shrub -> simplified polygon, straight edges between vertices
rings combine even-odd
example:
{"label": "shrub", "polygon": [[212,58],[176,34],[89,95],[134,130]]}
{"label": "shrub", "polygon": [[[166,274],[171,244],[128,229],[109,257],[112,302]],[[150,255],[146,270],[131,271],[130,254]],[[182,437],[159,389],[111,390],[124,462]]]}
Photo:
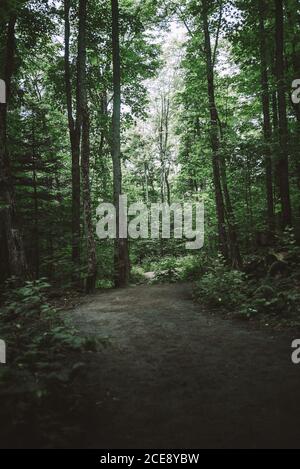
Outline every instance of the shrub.
{"label": "shrub", "polygon": [[244,264],[245,268],[244,273],[230,269],[221,257],[211,263],[210,267],[204,267],[204,273],[195,286],[195,298],[213,307],[218,307],[231,312],[236,316],[246,318],[257,316],[264,320],[268,315],[268,324],[274,318],[274,325],[285,324],[300,324],[300,293],[299,282],[300,250],[297,244],[292,229],[287,229],[281,237],[277,239],[277,245],[263,257],[255,256],[248,257]]}
{"label": "shrub", "polygon": [[155,283],[165,283],[163,282],[172,283],[177,281],[181,279],[179,270],[177,266],[177,259],[174,257],[165,257],[158,263],[157,263],[155,271],[155,277],[153,281]]}
{"label": "shrub", "polygon": [[133,266],[130,273],[130,282],[134,284],[140,284],[145,283],[145,281],[144,270],[140,267]]}
{"label": "shrub", "polygon": [[242,304],[246,297],[245,288],[245,274],[235,270],[231,270],[229,266],[226,265],[222,257],[220,255],[214,262],[212,266],[208,268],[207,272],[203,275],[201,279],[196,282],[194,293],[197,300],[201,301],[213,307],[221,307],[228,310],[232,310],[241,304]]}
{"label": "shrub", "polygon": [[44,278],[37,281],[27,282],[22,286],[8,291],[5,296],[6,300],[0,311],[0,321],[1,339],[5,339],[7,346],[7,365],[0,367],[0,398],[6,402],[1,408],[0,445],[6,447],[25,447],[35,445],[42,447],[54,445],[61,446],[73,439],[75,434],[81,432],[76,419],[86,410],[75,383],[83,377],[84,365],[78,358],[78,351],[82,355],[82,350],[94,350],[97,344],[91,339],[79,336],[76,330],[65,323],[54,308],[47,302],[46,293],[49,285]]}
{"label": "shrub", "polygon": [[241,312],[249,317],[257,314],[264,315],[273,315],[282,317],[299,316],[300,310],[299,306],[300,304],[300,293],[299,286],[293,283],[292,279],[290,277],[287,279],[272,279],[266,278],[263,283],[250,294],[248,299],[244,304]]}
{"label": "shrub", "polygon": [[96,288],[99,289],[112,289],[114,286],[114,284],[112,280],[104,279],[100,280],[97,280],[96,284]]}
{"label": "shrub", "polygon": [[208,265],[211,260],[204,254],[199,255],[192,255],[183,257],[179,259],[180,265],[181,270],[182,268],[181,275],[182,280],[195,280],[200,278],[207,271]]}

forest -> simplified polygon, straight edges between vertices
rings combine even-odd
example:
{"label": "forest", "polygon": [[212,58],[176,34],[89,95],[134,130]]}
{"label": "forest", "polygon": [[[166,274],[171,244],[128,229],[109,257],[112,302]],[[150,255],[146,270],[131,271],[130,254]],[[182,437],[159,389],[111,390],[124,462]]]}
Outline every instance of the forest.
{"label": "forest", "polygon": [[[0,0],[0,383],[1,409],[0,448],[132,448],[299,447],[299,408],[294,401],[299,381],[300,352],[292,353],[300,344],[300,0]],[[112,233],[100,237],[100,225],[110,227],[109,207],[114,207],[115,225]],[[145,233],[145,225],[154,217],[150,207],[159,209],[157,224]],[[191,234],[202,240],[201,247],[188,249]],[[123,226],[124,195],[128,205],[128,228]],[[189,230],[177,226],[190,220]]]}

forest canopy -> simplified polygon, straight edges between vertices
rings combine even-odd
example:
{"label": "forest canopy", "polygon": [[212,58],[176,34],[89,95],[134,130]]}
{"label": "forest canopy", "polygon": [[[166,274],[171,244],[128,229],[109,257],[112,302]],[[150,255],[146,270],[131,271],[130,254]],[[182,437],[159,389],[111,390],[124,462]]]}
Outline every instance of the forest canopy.
{"label": "forest canopy", "polygon": [[1,140],[1,284],[13,277],[22,281],[46,277],[51,284],[91,291],[100,286],[125,286],[130,280],[130,268],[145,268],[160,257],[185,256],[184,240],[125,240],[118,235],[115,241],[99,240],[96,235],[98,203],[114,203],[117,210],[119,195],[126,194],[130,202],[171,204],[202,201],[205,205],[205,244],[202,254],[216,259],[219,253],[227,266],[242,271],[252,255],[272,251],[275,259],[287,234],[299,241],[300,179],[299,155],[300,99],[299,1],[295,0],[196,1],[80,0],[53,1],[49,0],[7,0],[1,4],[1,69],[2,89],[6,88],[6,102],[1,104],[0,136]]}

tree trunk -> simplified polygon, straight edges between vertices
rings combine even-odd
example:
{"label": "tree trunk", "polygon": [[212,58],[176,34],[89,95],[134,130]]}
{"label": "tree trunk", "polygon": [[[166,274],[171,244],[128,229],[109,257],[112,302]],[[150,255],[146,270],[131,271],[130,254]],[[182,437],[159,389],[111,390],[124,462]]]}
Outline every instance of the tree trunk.
{"label": "tree trunk", "polygon": [[202,1],[203,9],[202,13],[203,17],[203,25],[205,41],[206,66],[207,72],[208,95],[211,121],[211,142],[213,157],[213,167],[217,209],[221,246],[226,255],[225,258],[229,257],[228,252],[227,237],[225,227],[225,217],[226,217],[228,228],[228,237],[230,249],[230,257],[233,268],[240,268],[242,263],[236,229],[234,213],[227,184],[226,170],[226,166],[224,158],[220,158],[219,118],[215,100],[214,75],[214,67],[212,59],[212,55],[210,35],[208,21],[208,8],[207,1]]}
{"label": "tree trunk", "polygon": [[114,90],[113,103],[112,132],[112,146],[113,176],[113,190],[114,202],[116,210],[117,234],[115,244],[115,253],[114,257],[115,269],[115,287],[126,287],[129,281],[129,268],[128,243],[127,238],[120,238],[119,227],[119,196],[121,195],[122,185],[121,160],[121,146],[120,142],[121,120],[121,81],[120,58],[119,33],[119,11],[118,0],[111,0],[112,16],[112,41],[113,63],[113,92]]}
{"label": "tree trunk", "polygon": [[93,292],[95,287],[97,272],[96,250],[92,217],[92,210],[89,175],[90,163],[90,131],[89,114],[87,98],[86,81],[86,29],[87,7],[88,0],[79,0],[79,22],[78,45],[77,77],[78,89],[78,114],[81,127],[81,162],[83,193],[83,204],[86,240],[87,260],[87,274],[85,288],[87,293]]}
{"label": "tree trunk", "polygon": [[274,231],[274,206],[273,193],[272,170],[272,155],[271,151],[272,137],[272,131],[270,113],[270,104],[269,85],[267,65],[266,48],[265,14],[266,4],[264,0],[258,0],[259,12],[260,48],[261,72],[261,87],[262,95],[261,93],[263,116],[264,150],[265,164],[266,189],[267,201],[267,209],[268,227],[271,235]]}
{"label": "tree trunk", "polygon": [[203,11],[202,11],[205,40],[206,67],[210,116],[211,120],[211,138],[212,158],[213,176],[215,195],[216,207],[218,223],[219,245],[222,254],[227,261],[229,258],[229,254],[225,221],[225,211],[224,202],[221,184],[219,156],[218,120],[218,116],[215,103],[214,88],[214,80],[213,67],[211,53],[211,47],[207,15],[207,6],[206,2],[203,2]]}
{"label": "tree trunk", "polygon": [[33,190],[33,201],[34,223],[34,249],[35,255],[34,253],[35,278],[37,279],[39,278],[40,264],[40,249],[39,247],[40,243],[39,236],[39,213],[38,200],[37,183],[38,185],[37,176],[36,165],[35,142],[35,115],[33,111],[32,120],[32,168]]}
{"label": "tree trunk", "polygon": [[14,68],[15,42],[15,30],[16,16],[11,16],[8,22],[4,64],[4,70],[2,71],[6,85],[6,103],[0,103],[0,212],[1,234],[1,247],[0,251],[1,255],[0,263],[1,267],[0,280],[3,281],[12,275],[22,280],[28,277],[28,268],[26,260],[22,237],[18,228],[14,190],[12,182],[8,150],[7,145],[7,108],[10,96],[11,80]]}
{"label": "tree trunk", "polygon": [[69,132],[72,158],[72,255],[73,271],[72,275],[74,284],[78,286],[80,285],[80,236],[81,232],[80,227],[80,188],[81,184],[80,175],[80,126],[77,118],[75,125],[73,114],[72,89],[70,67],[70,0],[64,0],[65,33],[64,44],[65,42],[64,68],[67,108]]}
{"label": "tree trunk", "polygon": [[224,158],[219,158],[220,168],[221,182],[222,186],[224,195],[225,207],[225,214],[227,222],[228,228],[228,233],[230,249],[230,256],[232,267],[239,269],[242,267],[242,259],[240,253],[239,244],[237,235],[235,218],[227,183],[226,166]]}
{"label": "tree trunk", "polygon": [[148,174],[148,163],[144,162],[144,167],[145,185],[145,200],[147,207],[149,204],[149,191]]}
{"label": "tree trunk", "polygon": [[164,90],[161,95],[161,105],[159,117],[158,128],[158,142],[159,146],[160,166],[161,173],[160,178],[160,183],[161,201],[163,204],[166,200],[170,206],[170,189],[168,177],[169,169],[167,168],[168,162],[168,150],[169,128],[169,123],[170,101]]}
{"label": "tree trunk", "polygon": [[278,106],[279,128],[279,146],[278,167],[279,185],[282,213],[282,227],[291,226],[292,220],[290,197],[289,188],[289,174],[288,151],[288,128],[286,108],[285,83],[284,62],[284,27],[283,4],[282,0],[275,0],[275,18],[276,22],[275,29],[276,55],[276,78],[277,84]]}

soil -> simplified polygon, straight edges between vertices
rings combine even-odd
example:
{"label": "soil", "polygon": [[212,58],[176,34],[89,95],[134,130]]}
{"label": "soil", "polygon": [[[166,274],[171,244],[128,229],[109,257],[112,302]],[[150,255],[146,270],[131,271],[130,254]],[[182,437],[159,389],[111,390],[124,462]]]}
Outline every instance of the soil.
{"label": "soil", "polygon": [[167,448],[182,449],[205,448],[300,448],[300,407],[299,402],[300,380],[300,365],[294,365],[291,360],[291,343],[295,338],[291,332],[278,332],[255,328],[249,324],[237,321],[227,320],[211,314],[192,300],[192,287],[188,284],[143,285],[99,293],[85,299],[82,304],[67,314],[83,333],[95,336],[104,341],[98,352],[88,354],[88,376],[85,386],[86,394],[91,403],[92,415],[82,443],[83,448],[133,448],[140,449]]}

